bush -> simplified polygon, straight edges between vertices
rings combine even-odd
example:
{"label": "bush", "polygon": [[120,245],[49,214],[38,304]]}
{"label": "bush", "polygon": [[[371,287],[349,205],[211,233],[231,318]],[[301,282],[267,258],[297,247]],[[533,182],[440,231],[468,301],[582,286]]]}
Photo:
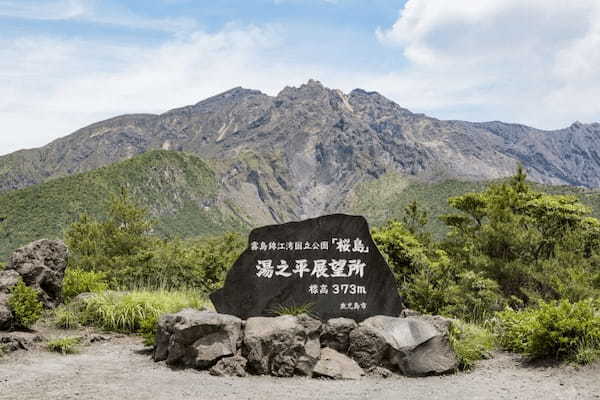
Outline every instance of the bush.
{"label": "bush", "polygon": [[77,311],[68,305],[63,305],[55,310],[54,315],[54,323],[56,327],[64,329],[74,329],[80,327],[80,317]]}
{"label": "bush", "polygon": [[535,359],[540,358],[550,358],[560,360],[570,360],[580,362],[589,362],[590,358],[597,356],[600,349],[600,316],[597,302],[590,300],[571,303],[567,300],[549,303],[541,302],[539,308],[514,311],[509,309],[498,313],[498,337],[501,345],[509,350],[526,354]]}
{"label": "bush", "polygon": [[450,332],[450,342],[459,362],[459,369],[464,370],[468,370],[472,369],[477,361],[491,357],[491,352],[495,347],[495,342],[493,334],[487,329],[478,325],[464,322],[456,319],[451,325]]}
{"label": "bush", "polygon": [[153,344],[153,338],[158,320],[163,313],[174,313],[186,308],[203,308],[206,304],[199,294],[190,290],[184,291],[148,290],[137,290],[129,292],[105,292],[84,300],[84,304],[79,315],[80,321],[85,325],[95,326],[106,330],[127,333],[139,333],[143,334],[148,345]]}
{"label": "bush", "polygon": [[64,355],[67,354],[73,354],[78,352],[77,346],[80,342],[80,338],[76,337],[64,337],[47,342],[47,349],[52,352],[56,352]]}
{"label": "bush", "polygon": [[42,303],[38,300],[38,292],[36,289],[28,287],[21,281],[17,285],[12,288],[10,297],[8,303],[13,314],[16,327],[29,328],[38,321],[42,314],[43,307]]}
{"label": "bush", "polygon": [[71,299],[82,293],[89,292],[100,292],[106,290],[108,286],[104,280],[106,275],[100,272],[87,271],[77,268],[68,268],[63,281],[62,294],[64,299],[67,300]]}

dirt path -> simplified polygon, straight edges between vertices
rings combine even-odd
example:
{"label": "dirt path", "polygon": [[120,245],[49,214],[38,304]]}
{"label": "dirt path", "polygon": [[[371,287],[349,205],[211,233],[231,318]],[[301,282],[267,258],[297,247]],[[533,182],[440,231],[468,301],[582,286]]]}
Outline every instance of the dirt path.
{"label": "dirt path", "polygon": [[80,354],[64,356],[44,351],[16,352],[0,360],[0,399],[20,400],[93,399],[111,400],[164,399],[168,400],[189,399],[278,399],[395,399],[544,399],[600,399],[600,364],[582,368],[566,367],[525,367],[520,365],[518,357],[500,352],[493,360],[484,361],[473,373],[441,377],[413,378],[396,377],[388,379],[365,378],[359,381],[330,381],[302,378],[279,379],[266,377],[232,378],[216,378],[207,373],[189,370],[173,371],[161,363],[154,363],[144,352],[140,341],[134,338],[123,337],[85,347]]}

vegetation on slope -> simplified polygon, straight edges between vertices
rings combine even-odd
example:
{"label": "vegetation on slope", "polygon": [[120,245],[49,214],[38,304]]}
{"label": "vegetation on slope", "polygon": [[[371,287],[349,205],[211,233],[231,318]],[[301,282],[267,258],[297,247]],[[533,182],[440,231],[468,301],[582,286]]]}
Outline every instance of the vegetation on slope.
{"label": "vegetation on slope", "polygon": [[179,152],[163,151],[153,151],[123,162],[82,174],[57,179],[24,189],[0,194],[0,259],[4,259],[17,248],[31,241],[42,238],[62,238],[64,229],[76,220],[82,212],[94,217],[99,217],[105,208],[105,200],[125,188],[135,200],[145,207],[156,220],[153,232],[165,237],[185,237],[220,234],[229,231],[245,231],[249,227],[225,205],[218,202],[219,190],[215,174],[203,161],[194,156]]}

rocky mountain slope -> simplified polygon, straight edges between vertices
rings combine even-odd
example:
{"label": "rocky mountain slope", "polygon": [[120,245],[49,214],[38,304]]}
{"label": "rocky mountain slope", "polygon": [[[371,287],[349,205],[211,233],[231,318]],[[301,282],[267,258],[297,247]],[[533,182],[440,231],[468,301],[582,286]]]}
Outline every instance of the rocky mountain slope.
{"label": "rocky mountain slope", "polygon": [[[91,125],[39,149],[25,150],[0,157],[0,191],[19,189],[55,178],[96,169],[154,149],[177,150],[194,154],[212,163],[218,184],[238,199],[249,199],[243,212],[261,220],[281,221],[302,218],[340,210],[356,185],[376,180],[385,175],[413,176],[424,181],[436,181],[451,178],[474,181],[498,178],[512,174],[518,161],[524,164],[533,180],[543,183],[600,187],[600,124],[574,124],[568,128],[554,131],[543,131],[525,126],[498,122],[474,123],[459,121],[444,121],[408,111],[377,93],[357,89],[347,94],[330,89],[312,80],[298,88],[287,87],[274,97],[252,90],[237,88],[187,107],[172,110],[160,115],[125,115]],[[256,208],[255,197],[261,205]]]}
{"label": "rocky mountain slope", "polygon": [[[247,232],[254,227],[295,219],[294,208],[298,206],[292,191],[286,191],[290,178],[281,158],[265,158],[249,151],[227,162],[213,160],[206,162],[191,154],[175,151],[155,150],[92,171],[55,179],[26,188],[0,193],[0,262],[16,249],[32,241],[43,238],[62,239],[64,230],[84,212],[96,216],[103,216],[110,196],[118,193],[121,187],[126,187],[136,201],[149,210],[156,222],[155,233],[164,237],[186,237],[216,235],[229,231]],[[483,190],[487,182],[463,181],[452,180],[428,183],[393,172],[382,175],[379,179],[365,180],[350,190],[337,210],[341,212],[364,215],[373,227],[403,215],[403,209],[411,200],[417,200],[430,214],[429,230],[440,236],[446,230],[436,216],[451,212],[446,198],[472,191]],[[551,192],[573,194],[595,209],[595,216],[600,216],[600,192],[581,189],[568,186],[558,187],[545,186],[540,189]]]}

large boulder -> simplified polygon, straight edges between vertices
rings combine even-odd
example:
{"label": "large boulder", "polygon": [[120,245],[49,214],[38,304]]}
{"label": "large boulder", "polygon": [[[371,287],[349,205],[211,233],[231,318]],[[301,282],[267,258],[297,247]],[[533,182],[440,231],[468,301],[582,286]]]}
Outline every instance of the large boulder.
{"label": "large boulder", "polygon": [[356,362],[347,356],[336,351],[336,350],[326,347],[321,350],[320,358],[313,370],[314,376],[319,377],[325,377],[333,379],[347,379],[345,380],[360,379],[364,374],[364,372]]}
{"label": "large boulder", "polygon": [[242,337],[242,321],[237,317],[205,311],[187,309],[178,313],[165,315],[160,320],[158,325],[154,361],[166,361],[168,365],[204,369],[210,368],[222,358],[235,355]]}
{"label": "large boulder", "polygon": [[327,321],[327,323],[323,325],[320,339],[322,347],[328,347],[342,353],[346,353],[349,346],[349,333],[359,326],[354,320],[347,318],[335,318]]}
{"label": "large boulder", "polygon": [[20,281],[20,275],[16,271],[10,270],[0,271],[0,330],[8,330],[12,327],[13,319],[13,315],[9,306],[8,301],[11,289]]}
{"label": "large boulder", "polygon": [[40,299],[47,308],[53,308],[57,306],[60,301],[63,280],[68,258],[68,251],[64,242],[56,240],[44,240],[46,239],[33,242],[17,250],[11,256],[6,271],[16,271],[27,286],[34,287],[40,291]]}
{"label": "large boulder", "polygon": [[290,377],[295,374],[310,376],[320,354],[320,343],[319,339],[321,322],[306,315],[296,316],[285,315],[277,317],[259,317],[249,318],[246,322],[243,346],[243,355],[248,359],[248,370],[254,374]]}
{"label": "large boulder", "polygon": [[8,300],[9,296],[6,294],[0,292],[0,331],[4,330],[8,330],[12,327],[13,323],[13,315],[10,308],[8,304]]}
{"label": "large boulder", "polygon": [[447,329],[448,325],[442,318],[420,317],[397,318],[382,316],[375,316],[364,321],[350,335],[349,354],[364,368],[369,369],[375,366],[381,366],[397,370],[408,376],[421,376],[447,373],[455,370],[459,364],[449,342]]}

